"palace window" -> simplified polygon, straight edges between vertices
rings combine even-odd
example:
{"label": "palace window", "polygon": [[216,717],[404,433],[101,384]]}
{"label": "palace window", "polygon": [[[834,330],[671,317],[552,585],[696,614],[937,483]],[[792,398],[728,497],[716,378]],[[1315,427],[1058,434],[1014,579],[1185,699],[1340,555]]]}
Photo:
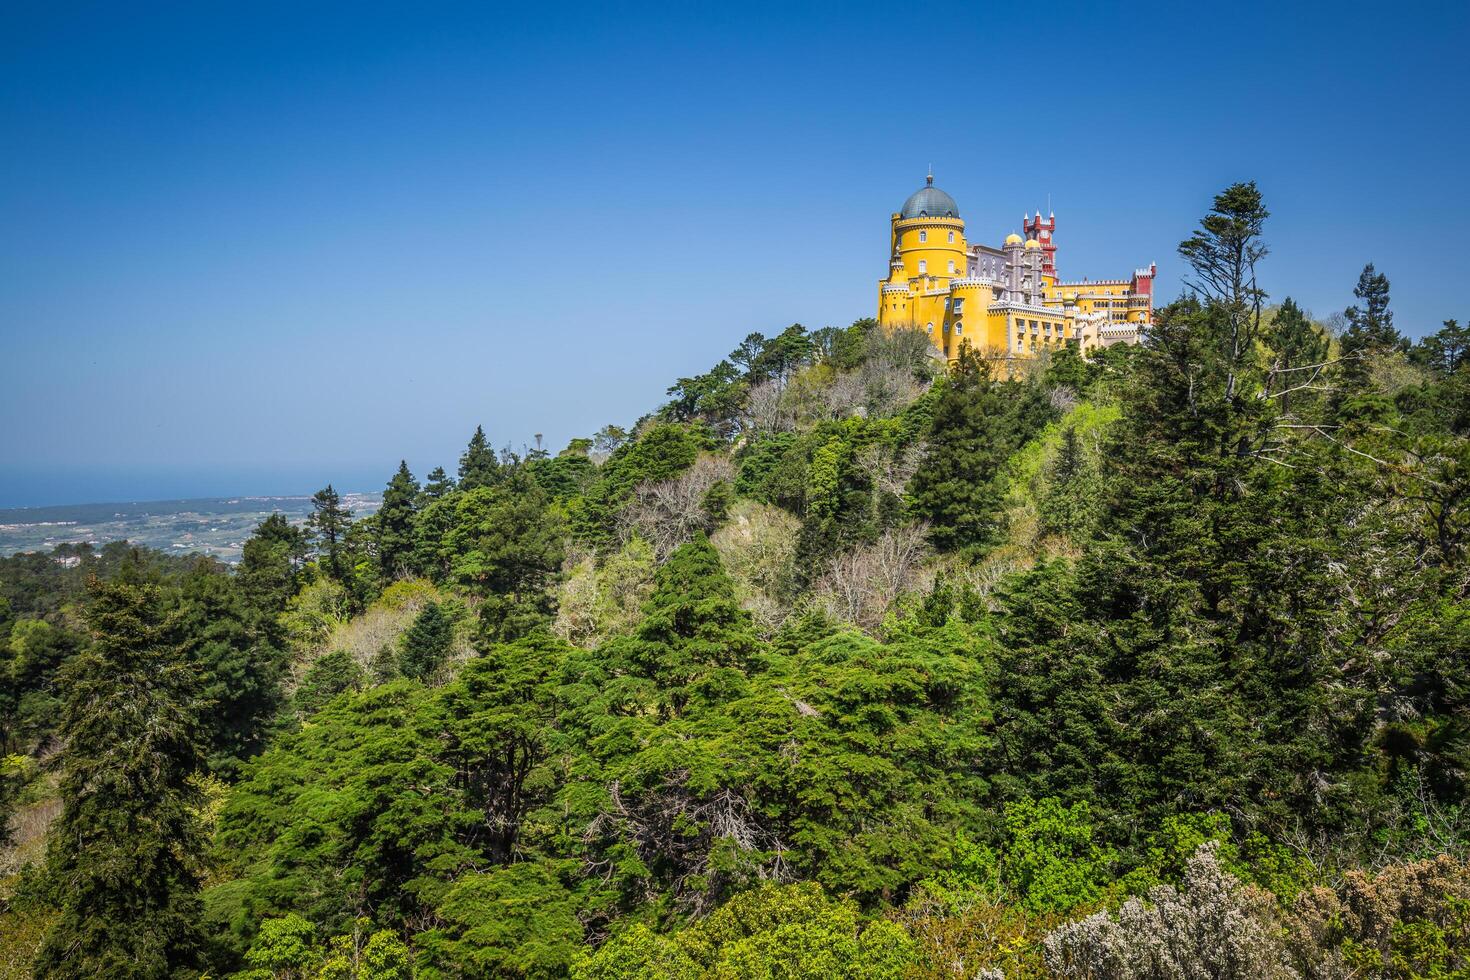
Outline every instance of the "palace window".
{"label": "palace window", "polygon": [[958,313],[962,312],[963,304],[963,298],[954,298],[952,304],[953,312]]}
{"label": "palace window", "polygon": [[927,274],[927,262],[924,260],[920,260],[918,264],[918,272],[921,274]]}
{"label": "palace window", "polygon": [[953,243],[955,239],[954,236],[954,232],[950,231],[948,234],[948,242]]}
{"label": "palace window", "polygon": [[963,324],[958,322],[955,325],[955,331],[956,335],[962,334],[963,330]]}
{"label": "palace window", "polygon": [[952,259],[948,264],[948,271],[951,275],[955,273],[955,263]]}
{"label": "palace window", "polygon": [[919,233],[919,242],[923,243],[927,242],[927,232],[922,230]]}
{"label": "palace window", "polygon": [[933,334],[933,328],[934,326],[932,322],[931,322],[926,325],[926,330],[929,334]]}

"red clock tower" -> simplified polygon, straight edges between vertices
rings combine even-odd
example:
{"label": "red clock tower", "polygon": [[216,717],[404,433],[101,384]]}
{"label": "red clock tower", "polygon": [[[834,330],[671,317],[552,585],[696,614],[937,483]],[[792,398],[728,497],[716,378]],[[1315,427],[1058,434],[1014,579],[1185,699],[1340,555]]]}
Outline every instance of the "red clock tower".
{"label": "red clock tower", "polygon": [[1050,215],[1044,221],[1038,209],[1033,219],[1023,215],[1023,228],[1027,238],[1039,241],[1043,252],[1042,267],[1042,275],[1056,278],[1055,258],[1056,246],[1052,240],[1056,225],[1054,213]]}

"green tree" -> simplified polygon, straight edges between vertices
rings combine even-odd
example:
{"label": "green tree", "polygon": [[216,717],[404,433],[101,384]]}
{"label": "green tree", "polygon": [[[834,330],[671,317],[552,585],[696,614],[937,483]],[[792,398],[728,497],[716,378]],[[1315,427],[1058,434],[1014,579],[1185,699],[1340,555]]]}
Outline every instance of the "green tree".
{"label": "green tree", "polygon": [[1364,266],[1353,294],[1363,305],[1349,307],[1344,313],[1349,325],[1341,339],[1343,355],[1355,355],[1407,349],[1407,342],[1393,325],[1393,312],[1389,309],[1390,283],[1386,276],[1376,271],[1372,262]]}
{"label": "green tree", "polygon": [[366,675],[363,669],[347,651],[337,650],[320,657],[306,672],[294,695],[296,709],[304,715],[311,715],[343,692],[360,690],[365,683]]}
{"label": "green tree", "polygon": [[414,525],[420,488],[406,465],[406,461],[401,461],[400,466],[387,485],[379,511],[375,514],[377,557],[383,578],[388,581],[404,576],[413,569]]}
{"label": "green tree", "polygon": [[1441,330],[1424,338],[1415,346],[1414,353],[1416,359],[1441,375],[1452,375],[1470,360],[1470,322],[1463,326],[1455,319],[1444,320]]}
{"label": "green tree", "polygon": [[1056,414],[1040,391],[1020,381],[997,382],[992,379],[989,364],[964,344],[939,395],[928,435],[929,451],[913,479],[911,489],[914,513],[929,522],[934,545],[945,551],[984,546],[995,541],[1001,527],[1003,490],[995,478],[1012,452],[1038,432]]}
{"label": "green tree", "polygon": [[237,579],[247,600],[265,616],[274,617],[284,611],[289,600],[298,590],[309,549],[307,536],[298,528],[290,524],[283,515],[276,513],[261,522],[243,548],[241,561],[237,571]]}
{"label": "green tree", "polygon": [[679,547],[656,573],[654,591],[644,608],[644,617],[632,636],[616,639],[609,645],[608,658],[654,682],[663,712],[680,713],[691,696],[719,697],[720,681],[732,681],[731,672],[749,667],[759,650],[749,614],[740,607],[719,555],[701,532],[693,540]]}
{"label": "green tree", "polygon": [[431,601],[424,606],[400,641],[399,670],[404,676],[419,680],[426,680],[432,677],[448,658],[452,651],[454,638],[454,623],[439,604]]}
{"label": "green tree", "polygon": [[437,909],[440,926],[416,939],[425,964],[443,971],[445,976],[475,976],[537,980],[564,977],[584,933],[572,896],[552,872],[540,864],[526,862],[464,876],[453,885]]}
{"label": "green tree", "polygon": [[498,481],[501,467],[495,451],[491,448],[481,426],[477,427],[465,451],[460,458],[458,472],[460,489],[469,490],[493,485]]}
{"label": "green tree", "polygon": [[151,978],[185,975],[200,962],[197,856],[203,844],[194,808],[198,794],[191,779],[204,765],[197,673],[181,648],[176,618],[166,615],[157,587],[120,582],[93,587],[86,613],[92,644],[67,667],[62,728],[67,741],[60,787],[63,811],[48,839],[48,873],[60,897],[61,909],[34,963],[38,978],[96,977]]}
{"label": "green tree", "polygon": [[450,478],[442,467],[435,467],[427,476],[422,491],[422,505],[445,497],[456,488],[456,482]]}
{"label": "green tree", "polygon": [[799,323],[786,328],[778,335],[764,342],[759,353],[751,363],[748,374],[752,382],[772,379],[783,384],[798,367],[808,362],[813,352],[813,343],[805,328]]}
{"label": "green tree", "polygon": [[202,719],[208,738],[209,768],[225,776],[235,776],[241,763],[263,749],[271,721],[285,700],[282,689],[285,656],[274,643],[275,628],[266,624],[246,602],[235,582],[218,566],[202,562],[183,581],[177,596],[170,604],[177,607],[180,630],[201,679],[203,699],[212,706]]}
{"label": "green tree", "polygon": [[1311,322],[1292,299],[1287,297],[1276,312],[1264,339],[1274,354],[1270,378],[1267,382],[1268,391],[1276,397],[1283,415],[1290,412],[1294,401],[1299,407],[1313,400],[1313,392],[1326,387],[1317,380],[1325,373],[1322,368],[1328,358],[1328,338],[1315,324]]}
{"label": "green tree", "polygon": [[349,570],[343,555],[345,540],[352,521],[352,512],[342,505],[340,496],[329,483],[325,488],[314,494],[312,499],[313,511],[306,521],[307,532],[312,536],[327,573],[334,581],[343,582]]}
{"label": "green tree", "polygon": [[1006,840],[1000,878],[1033,910],[1064,912],[1096,901],[1112,879],[1110,866],[1117,856],[1095,842],[1089,804],[1082,800],[1067,808],[1053,797],[1039,801],[1021,800],[1005,805]]}
{"label": "green tree", "polygon": [[513,639],[550,618],[554,605],[549,590],[559,574],[564,554],[564,523],[558,510],[549,505],[544,492],[531,480],[519,475],[494,488],[479,488],[458,496],[454,526],[448,537],[455,579],[481,596],[481,621],[491,639]]}
{"label": "green tree", "polygon": [[880,920],[865,924],[854,904],[829,900],[818,885],[804,883],[785,886],[767,885],[735,898],[703,921],[664,939],[639,925],[616,935],[595,953],[580,960],[571,971],[574,980],[745,980],[749,978],[797,980],[828,980],[839,977],[854,980],[900,980],[916,957],[913,942],[899,925]]}
{"label": "green tree", "polygon": [[269,919],[262,923],[254,943],[245,955],[245,961],[252,969],[246,976],[258,975],[261,980],[313,980],[321,963],[322,955],[316,944],[316,929],[314,925],[294,912],[285,916]]}

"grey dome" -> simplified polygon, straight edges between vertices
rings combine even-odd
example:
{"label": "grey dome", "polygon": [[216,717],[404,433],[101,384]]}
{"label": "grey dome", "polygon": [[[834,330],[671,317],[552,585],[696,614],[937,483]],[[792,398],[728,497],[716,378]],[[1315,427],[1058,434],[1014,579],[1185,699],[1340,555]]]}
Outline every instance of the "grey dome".
{"label": "grey dome", "polygon": [[933,185],[933,178],[931,174],[927,179],[926,185],[911,195],[905,202],[901,211],[901,218],[906,219],[921,217],[937,217],[960,218],[956,203],[950,195]]}

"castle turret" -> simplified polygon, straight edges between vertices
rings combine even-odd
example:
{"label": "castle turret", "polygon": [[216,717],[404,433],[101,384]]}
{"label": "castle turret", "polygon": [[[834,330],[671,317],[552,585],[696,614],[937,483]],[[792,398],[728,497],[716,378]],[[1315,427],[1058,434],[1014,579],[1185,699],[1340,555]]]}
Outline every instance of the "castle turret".
{"label": "castle turret", "polygon": [[1008,302],[1022,302],[1025,290],[1023,261],[1024,239],[1019,234],[1011,233],[1004,241],[1006,287],[1003,299]]}
{"label": "castle turret", "polygon": [[[883,326],[913,326],[930,331],[936,346],[943,347],[942,329],[947,311],[947,292],[950,280],[967,275],[967,253],[963,221],[952,197],[934,185],[932,173],[924,185],[907,199],[900,211],[892,216],[890,234],[891,249],[889,275],[880,285],[879,321]],[[907,296],[900,295],[899,286],[903,286]]]}
{"label": "castle turret", "polygon": [[1034,217],[1026,219],[1023,225],[1023,229],[1027,237],[1039,242],[1043,255],[1042,268],[1043,274],[1055,282],[1057,274],[1055,260],[1056,246],[1053,240],[1056,224],[1054,213],[1050,214],[1044,221],[1038,209]]}

